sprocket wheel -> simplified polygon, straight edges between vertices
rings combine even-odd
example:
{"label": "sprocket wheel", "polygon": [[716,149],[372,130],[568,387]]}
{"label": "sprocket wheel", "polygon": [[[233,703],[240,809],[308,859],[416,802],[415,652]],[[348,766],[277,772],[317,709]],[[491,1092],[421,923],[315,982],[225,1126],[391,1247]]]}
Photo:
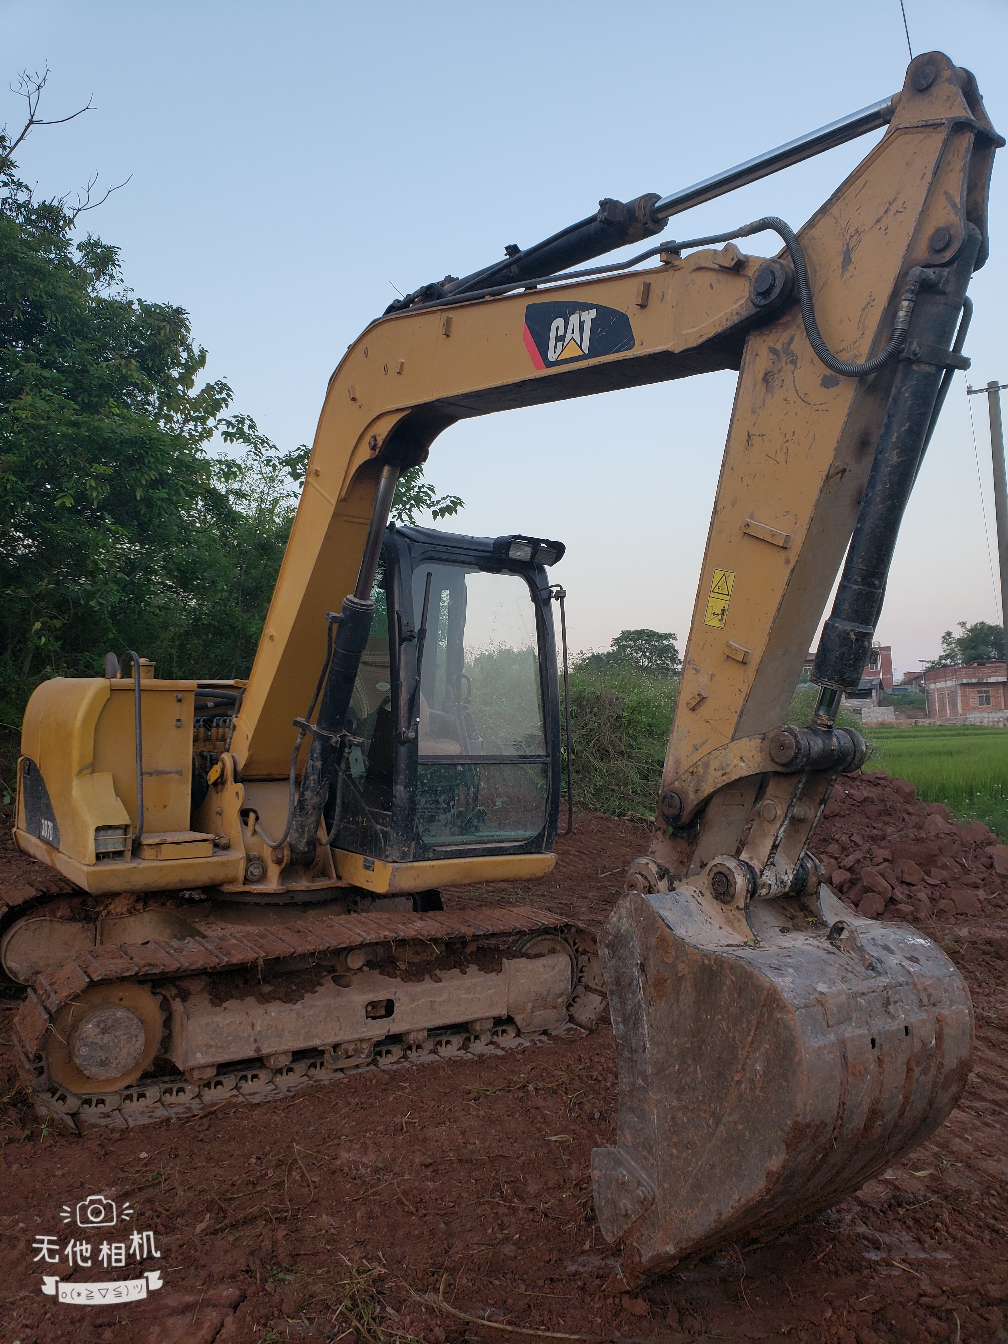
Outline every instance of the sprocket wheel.
{"label": "sprocket wheel", "polygon": [[164,1023],[160,997],[143,984],[121,982],[107,985],[93,985],[58,1011],[45,1047],[49,1075],[54,1085],[79,1095],[97,1092],[114,1092],[137,1081],[152,1062],[160,1047]]}

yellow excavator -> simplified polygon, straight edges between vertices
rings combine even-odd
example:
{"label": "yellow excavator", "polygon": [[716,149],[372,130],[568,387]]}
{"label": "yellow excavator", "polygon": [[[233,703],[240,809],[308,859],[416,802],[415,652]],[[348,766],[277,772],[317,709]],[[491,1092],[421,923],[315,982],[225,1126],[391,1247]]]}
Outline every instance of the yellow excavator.
{"label": "yellow excavator", "polygon": [[[618,1048],[619,1119],[616,1144],[593,1154],[594,1197],[603,1234],[635,1246],[646,1268],[798,1217],[841,1197],[937,1129],[960,1096],[970,1065],[974,1017],[965,983],[939,948],[905,924],[860,919],[829,892],[809,844],[836,780],[865,762],[865,741],[834,724],[843,690],[857,686],[871,645],[902,514],[955,369],[964,368],[969,277],[987,258],[987,195],[997,136],[971,74],[935,51],[912,60],[901,93],[681,192],[602,202],[597,213],[468,277],[426,285],[395,304],[350,346],[329,384],[293,527],[249,681],[162,680],[137,652],[107,659],[104,677],[48,680],[34,692],[24,718],[15,829],[18,846],[71,881],[76,892],[9,905],[0,953],[5,974],[29,987],[15,1025],[15,1047],[40,1109],[66,1128],[130,1125],[200,1111],[236,1090],[249,1099],[275,1097],[363,1066],[501,1048],[527,1034],[593,1024],[608,1005]],[[561,793],[561,720],[549,570],[564,553],[559,542],[515,533],[482,540],[387,523],[397,480],[451,423],[470,416],[734,368],[738,386],[684,662],[650,853],[635,862],[599,942],[562,919],[523,906],[445,911],[438,892],[449,884],[540,876],[551,868]],[[772,217],[711,237],[651,243],[676,213],[883,126],[881,141],[799,231]],[[843,573],[815,655],[820,697],[811,724],[786,724],[787,705],[842,562]],[[770,230],[783,240],[776,257],[746,255],[737,241]],[[584,266],[609,250],[646,242],[630,261]],[[606,470],[634,470],[626,446]],[[670,506],[667,546],[675,564],[675,510]],[[619,526],[598,542],[622,554]]]}

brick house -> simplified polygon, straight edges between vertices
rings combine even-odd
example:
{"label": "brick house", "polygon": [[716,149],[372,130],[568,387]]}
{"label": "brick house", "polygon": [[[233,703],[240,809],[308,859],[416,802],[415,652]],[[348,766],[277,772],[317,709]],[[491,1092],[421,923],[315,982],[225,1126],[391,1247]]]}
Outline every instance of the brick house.
{"label": "brick house", "polygon": [[891,691],[893,686],[893,671],[891,653],[891,646],[874,645],[870,651],[868,660],[864,668],[860,684],[856,690],[845,692],[844,703],[860,708],[866,705],[879,705],[883,691]]}
{"label": "brick house", "polygon": [[[872,646],[858,689],[844,693],[844,703],[852,703],[857,707],[862,707],[866,704],[878,705],[882,691],[892,691],[894,680],[891,653],[891,646]],[[815,653],[810,651],[804,663],[804,670],[810,677],[814,674]]]}
{"label": "brick house", "polygon": [[928,717],[935,720],[959,720],[983,723],[1003,719],[1008,709],[1008,678],[1005,661],[975,663],[959,667],[934,668],[925,672],[924,679]]}

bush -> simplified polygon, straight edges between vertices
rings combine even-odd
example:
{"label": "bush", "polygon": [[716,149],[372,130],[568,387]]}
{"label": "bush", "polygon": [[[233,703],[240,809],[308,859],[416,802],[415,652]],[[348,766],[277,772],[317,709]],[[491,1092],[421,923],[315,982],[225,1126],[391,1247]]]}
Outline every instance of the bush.
{"label": "bush", "polygon": [[678,679],[654,676],[630,665],[617,669],[593,670],[576,666],[570,676],[573,790],[577,806],[618,816],[633,815],[654,816],[670,728],[678,691]]}
{"label": "bush", "polygon": [[[617,816],[638,815],[651,819],[655,815],[670,730],[679,687],[678,678],[655,677],[629,665],[613,670],[583,661],[570,672],[573,789],[576,806]],[[797,687],[784,721],[807,726],[815,709],[819,688],[811,683]],[[861,721],[847,711],[841,711],[837,725],[858,728]]]}

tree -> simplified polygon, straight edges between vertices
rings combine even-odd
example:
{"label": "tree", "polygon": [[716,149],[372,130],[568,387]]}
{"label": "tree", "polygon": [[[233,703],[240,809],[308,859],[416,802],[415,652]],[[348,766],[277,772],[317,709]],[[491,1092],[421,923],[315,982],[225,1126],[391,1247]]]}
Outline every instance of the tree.
{"label": "tree", "polygon": [[941,656],[928,667],[957,666],[986,661],[1002,661],[1005,657],[1005,646],[1004,627],[981,621],[967,625],[964,621],[958,623],[959,635],[954,635],[950,629],[943,633],[941,641]]}
{"label": "tree", "polygon": [[[309,450],[304,445],[286,454],[261,433],[252,417],[231,411],[233,392],[224,380],[200,382],[207,352],[193,341],[188,315],[181,307],[139,300],[124,284],[118,249],[91,235],[75,242],[74,225],[91,204],[92,177],[82,198],[39,200],[19,177],[13,153],[34,126],[55,124],[37,116],[46,74],[21,78],[29,116],[18,137],[0,130],[0,647],[6,719],[17,714],[35,683],[48,674],[94,675],[108,649],[136,648],[157,661],[166,676],[242,676],[250,669],[303,483]],[[393,516],[412,523],[428,508],[436,518],[454,514],[463,503],[456,495],[438,496],[419,466],[403,474]]]}
{"label": "tree", "polygon": [[422,513],[429,511],[435,520],[457,514],[464,505],[464,501],[459,496],[452,494],[439,497],[433,484],[424,479],[424,466],[420,464],[406,470],[400,477],[396,487],[391,514],[392,519],[398,523],[416,525]]}
{"label": "tree", "polygon": [[652,675],[670,677],[678,675],[681,665],[675,634],[644,629],[625,630],[612,639],[610,648],[607,652],[590,654],[579,661],[579,666],[589,670],[617,669],[632,666]]}

